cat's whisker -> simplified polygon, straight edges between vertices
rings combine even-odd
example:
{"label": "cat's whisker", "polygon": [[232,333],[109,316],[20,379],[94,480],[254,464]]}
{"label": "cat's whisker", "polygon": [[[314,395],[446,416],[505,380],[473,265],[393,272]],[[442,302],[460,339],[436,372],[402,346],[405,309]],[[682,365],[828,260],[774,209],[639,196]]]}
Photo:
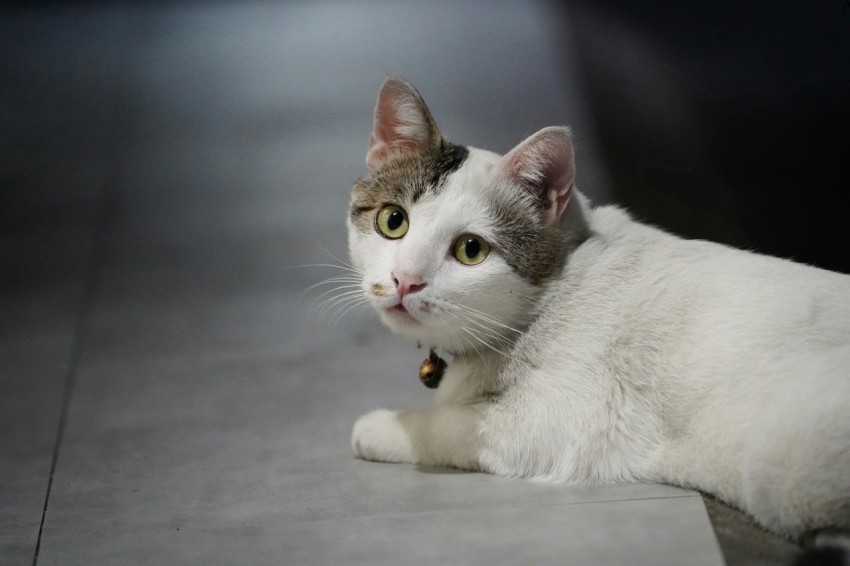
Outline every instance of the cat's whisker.
{"label": "cat's whisker", "polygon": [[[497,351],[507,357],[511,357],[498,349],[503,348],[510,350],[514,344],[514,340],[500,332],[495,327],[504,326],[513,333],[519,332],[473,308],[455,302],[444,299],[440,301],[453,308],[447,309],[447,314],[457,321],[454,326],[460,326],[463,333],[459,334],[454,332],[451,324],[440,318],[441,321],[452,334],[454,339],[462,346],[462,351],[471,351],[477,354],[488,369],[491,361],[484,353],[488,349]],[[475,337],[474,341],[469,337]]]}
{"label": "cat's whisker", "polygon": [[464,315],[464,313],[457,313],[457,316],[462,325],[462,328],[468,332],[472,332],[479,341],[489,347],[503,347],[509,349],[513,347],[514,342],[506,337],[500,334],[494,329],[473,318]]}
{"label": "cat's whisker", "polygon": [[[325,280],[313,285],[297,296],[302,296],[311,290],[326,284],[331,284],[335,286],[325,290],[311,301],[308,311],[316,316],[322,317],[327,316],[328,311],[335,308],[342,309],[352,301],[368,302],[359,279],[353,277],[349,280],[345,279],[346,275]],[[328,324],[327,330],[328,337],[337,324]]]}
{"label": "cat's whisker", "polygon": [[[444,316],[436,317],[446,328],[452,336],[452,339],[461,346],[461,351],[467,351],[467,346],[480,355],[478,351],[478,344],[470,341],[468,337],[458,333],[445,319],[446,315],[456,319],[461,326],[465,323],[465,318],[454,309],[444,309]],[[439,300],[439,302],[444,303],[455,308],[456,304],[450,301],[443,299]]]}
{"label": "cat's whisker", "polygon": [[477,345],[471,342],[467,337],[460,334],[445,320],[441,317],[436,320],[438,320],[445,326],[451,337],[452,341],[462,346],[462,351],[466,351],[466,345],[469,345],[470,348],[478,354]]}
{"label": "cat's whisker", "polygon": [[361,280],[359,278],[352,276],[345,275],[328,278],[313,284],[300,291],[296,296],[297,299],[303,298],[306,295],[312,290],[322,286],[338,283],[359,284]]}
{"label": "cat's whisker", "polygon": [[503,323],[484,313],[466,305],[458,304],[459,307],[465,310],[465,314],[483,321],[508,330],[518,335],[523,334],[523,331],[517,329]]}
{"label": "cat's whisker", "polygon": [[495,323],[498,321],[494,321],[488,317],[482,316],[476,313],[467,311],[459,313],[464,322],[471,323],[495,335],[499,335],[500,337],[505,338],[502,334],[499,333],[500,327]]}
{"label": "cat's whisker", "polygon": [[361,299],[365,299],[365,297],[359,289],[351,290],[327,298],[318,305],[318,310],[321,315],[326,315],[330,312],[343,307],[352,301]]}
{"label": "cat's whisker", "polygon": [[362,278],[352,275],[345,274],[327,278],[309,286],[304,290],[309,290],[316,287],[326,284],[336,282],[360,282]]}
{"label": "cat's whisker", "polygon": [[345,271],[357,274],[358,275],[363,275],[363,271],[358,269],[351,266],[339,265],[335,264],[323,263],[315,263],[311,264],[303,264],[288,266],[290,268],[308,268],[312,267],[331,268],[339,269]]}
{"label": "cat's whisker", "polygon": [[[450,335],[453,343],[457,344],[458,348],[454,348],[455,353],[468,353],[473,352],[480,357],[486,368],[487,361],[480,350],[480,344],[471,340],[467,335],[461,333],[446,320],[444,316],[439,316],[436,320],[443,324]],[[462,327],[464,322],[463,318],[456,312],[449,310],[443,314],[455,318]],[[449,304],[453,304],[448,301],[440,301]]]}
{"label": "cat's whisker", "polygon": [[485,338],[491,341],[496,345],[509,349],[513,347],[514,342],[497,333],[490,328],[474,320],[467,320],[467,322],[474,324],[478,327],[476,331]]}
{"label": "cat's whisker", "polygon": [[491,344],[481,338],[474,332],[468,327],[462,327],[462,330],[480,342],[484,346],[488,348],[494,352],[501,355],[510,360],[516,361],[513,357],[506,353],[500,350]]}
{"label": "cat's whisker", "polygon": [[[327,290],[322,293],[311,302],[310,311],[315,310],[319,313],[323,313],[326,303],[342,295],[343,292],[348,293],[360,290],[360,285],[350,284],[348,285],[340,285]],[[329,298],[328,295],[332,295]]]}
{"label": "cat's whisker", "polygon": [[[361,286],[363,272],[325,250],[323,250],[335,260],[345,265],[326,263],[318,263],[289,266],[295,268],[304,268],[311,267],[339,269],[343,272],[312,284],[296,294],[296,299],[299,300],[314,290],[326,286],[333,286],[327,289],[314,298],[309,308],[310,312],[316,310],[320,315],[336,304],[338,299],[346,297],[350,294],[362,293]],[[326,299],[329,295],[333,295]]]}
{"label": "cat's whisker", "polygon": [[350,282],[352,283],[339,284],[332,288],[324,291],[313,300],[314,304],[318,301],[330,294],[345,290],[362,289],[359,283]]}
{"label": "cat's whisker", "polygon": [[[486,349],[482,347],[480,339],[474,342],[467,336],[464,336],[464,341],[470,345],[471,351],[475,353],[481,361],[485,368],[485,371],[490,371],[491,367],[490,361],[488,357],[484,355]],[[467,332],[468,336],[470,334]]]}
{"label": "cat's whisker", "polygon": [[474,313],[479,316],[484,317],[493,323],[514,331],[518,333],[522,333],[522,331],[507,325],[488,314],[469,305],[460,302],[452,301],[447,301],[452,305],[465,311],[470,313]]}
{"label": "cat's whisker", "polygon": [[534,297],[527,295],[517,295],[522,299],[533,306],[536,309],[540,309],[544,308],[542,303],[539,299],[539,297]]}
{"label": "cat's whisker", "polygon": [[327,254],[333,259],[343,266],[345,266],[349,269],[356,271],[362,274],[361,270],[355,269],[352,263],[345,259],[337,256],[324,247],[319,244],[319,248]]}
{"label": "cat's whisker", "polygon": [[362,306],[368,302],[367,297],[362,297],[349,300],[349,302],[343,303],[340,307],[337,313],[331,320],[331,328],[335,329],[344,316],[353,309]]}
{"label": "cat's whisker", "polygon": [[324,314],[329,310],[339,304],[347,302],[350,299],[363,297],[365,301],[362,289],[355,289],[353,290],[347,291],[331,297],[323,301],[318,305],[317,309],[320,314]]}
{"label": "cat's whisker", "polygon": [[524,334],[524,332],[504,324],[490,316],[469,307],[460,310],[466,323],[474,324],[480,329],[479,332],[496,345],[503,348],[510,350],[514,347],[518,338]]}

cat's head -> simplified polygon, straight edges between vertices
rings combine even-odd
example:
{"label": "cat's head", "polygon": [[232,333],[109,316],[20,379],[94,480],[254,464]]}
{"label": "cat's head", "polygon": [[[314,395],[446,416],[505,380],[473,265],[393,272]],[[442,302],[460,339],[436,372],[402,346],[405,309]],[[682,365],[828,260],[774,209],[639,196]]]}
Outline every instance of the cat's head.
{"label": "cat's head", "polygon": [[505,156],[455,145],[443,139],[423,99],[411,84],[392,76],[383,83],[375,111],[374,125],[366,157],[368,174],[354,184],[348,221],[350,259],[362,278],[362,288],[374,309],[390,328],[430,345],[457,352],[488,347],[503,350],[536,312],[535,299],[563,266],[566,243],[562,217],[574,192],[574,151],[569,129],[561,127],[545,128],[526,139]]}

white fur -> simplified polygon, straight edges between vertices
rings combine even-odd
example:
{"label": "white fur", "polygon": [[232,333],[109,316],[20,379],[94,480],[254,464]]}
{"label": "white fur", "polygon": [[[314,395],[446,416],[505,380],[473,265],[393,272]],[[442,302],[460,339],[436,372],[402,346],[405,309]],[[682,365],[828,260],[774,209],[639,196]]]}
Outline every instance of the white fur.
{"label": "white fur", "polygon": [[[473,149],[468,159],[438,195],[409,208],[410,231],[402,240],[387,240],[376,233],[364,234],[350,225],[350,253],[355,266],[363,273],[363,289],[388,327],[428,344],[456,353],[437,392],[437,405],[428,411],[376,412],[363,416],[354,427],[352,446],[361,458],[481,469],[498,475],[568,482],[654,481],[693,487],[712,493],[748,512],[765,526],[792,537],[821,526],[850,527],[850,277],[706,242],[684,240],[634,221],[617,207],[590,208],[579,194],[570,199],[563,223],[584,217],[591,236],[573,252],[560,275],[548,285],[535,287],[513,272],[496,248],[480,266],[463,266],[450,256],[451,243],[460,233],[471,232],[492,239],[494,226],[482,207],[499,156]],[[399,301],[390,274],[398,268],[421,276],[428,286],[403,300],[415,323],[385,310]],[[485,340],[496,332],[502,337],[486,347],[477,343],[470,332]],[[376,282],[390,291],[380,298],[369,291]],[[432,311],[419,310],[426,301]]]}

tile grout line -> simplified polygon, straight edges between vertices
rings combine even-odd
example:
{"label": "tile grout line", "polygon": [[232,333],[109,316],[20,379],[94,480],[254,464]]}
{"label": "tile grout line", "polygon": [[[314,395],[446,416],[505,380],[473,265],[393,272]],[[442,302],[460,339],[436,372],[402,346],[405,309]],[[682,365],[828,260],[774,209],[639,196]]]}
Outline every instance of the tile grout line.
{"label": "tile grout line", "polygon": [[[32,564],[37,565],[47,511],[59,455],[63,439],[72,394],[88,328],[87,323],[90,319],[94,303],[99,257],[97,242],[98,238],[103,231],[101,227],[103,214],[100,209],[96,214],[95,218],[96,224],[92,232],[91,249],[87,263],[86,275],[81,294],[74,326],[74,338],[72,347],[69,355],[55,444],[52,453],[51,464],[42,512]],[[101,202],[106,199],[102,196],[98,205],[99,209],[105,208]]]}
{"label": "tile grout line", "polygon": [[[115,75],[111,89],[103,154],[103,167],[90,241],[90,249],[86,263],[85,273],[73,329],[73,340],[68,359],[59,418],[44,501],[33,558],[32,565],[37,566],[43,537],[46,518],[70,408],[71,400],[87,337],[102,273],[105,238],[115,186],[119,177],[118,162],[121,134],[126,132],[129,122],[126,110],[123,119],[120,113],[119,87],[127,81],[126,73],[119,70]],[[123,47],[125,59],[129,58],[135,40],[140,39],[131,33],[126,35]],[[124,10],[124,28],[129,20],[126,3],[119,3],[118,8]],[[132,67],[124,62],[123,69]]]}
{"label": "tile grout line", "polygon": [[[108,183],[109,175],[105,173],[93,220],[93,226],[90,239],[90,249],[86,263],[85,276],[75,317],[72,348],[69,354],[55,443],[52,454],[51,464],[33,560],[33,566],[37,565],[48,506],[59,456],[64,436],[72,395],[88,332],[88,323],[93,312],[103,254],[102,249],[103,238],[107,222]],[[107,160],[112,152],[107,151]],[[106,139],[114,136],[110,135]]]}

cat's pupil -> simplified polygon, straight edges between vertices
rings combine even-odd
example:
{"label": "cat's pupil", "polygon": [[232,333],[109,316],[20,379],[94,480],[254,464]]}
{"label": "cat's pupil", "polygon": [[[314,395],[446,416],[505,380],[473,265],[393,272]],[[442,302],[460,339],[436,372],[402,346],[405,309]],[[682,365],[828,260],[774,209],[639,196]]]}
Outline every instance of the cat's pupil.
{"label": "cat's pupil", "polygon": [[465,245],[464,251],[468,258],[475,258],[480,251],[481,247],[478,241],[474,239],[468,239]]}
{"label": "cat's pupil", "polygon": [[387,227],[392,231],[396,230],[402,225],[403,219],[403,214],[399,211],[393,211],[389,216],[387,220]]}

